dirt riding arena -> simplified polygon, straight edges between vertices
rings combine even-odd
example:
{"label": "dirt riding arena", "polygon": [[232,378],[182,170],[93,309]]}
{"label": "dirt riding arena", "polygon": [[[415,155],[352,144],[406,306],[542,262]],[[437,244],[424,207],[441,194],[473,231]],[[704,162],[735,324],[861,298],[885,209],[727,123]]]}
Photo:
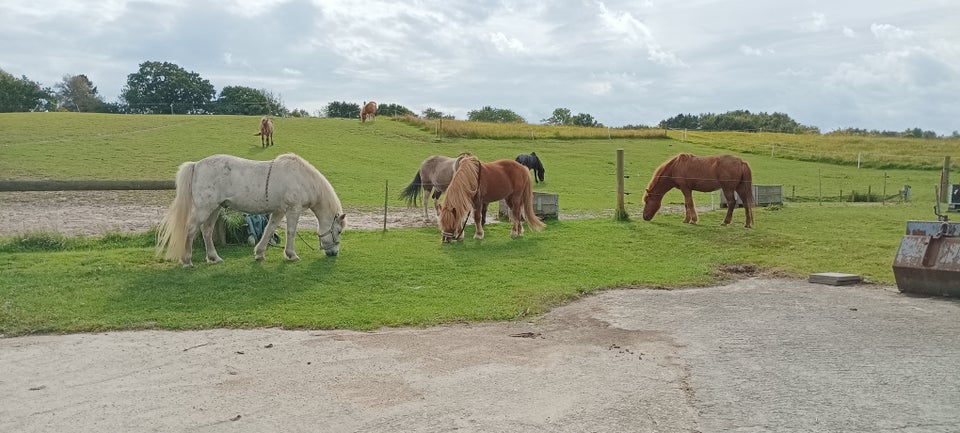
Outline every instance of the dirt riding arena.
{"label": "dirt riding arena", "polygon": [[[458,431],[565,432],[805,432],[809,431],[954,432],[960,424],[960,319],[960,302],[951,299],[905,296],[892,287],[865,285],[838,287],[750,274],[743,279],[716,287],[669,290],[610,290],[586,297],[526,322],[460,324],[425,328],[391,328],[373,332],[258,330],[149,331],[0,338],[0,431],[35,432],[167,431],[412,432]],[[0,215],[6,223],[1,234],[35,230],[53,230],[73,234],[147,230],[157,222],[173,193],[157,193],[133,206],[127,192],[101,193],[0,193]],[[398,211],[387,221],[390,227],[425,224],[418,211]],[[358,212],[350,227],[382,228],[382,214]]]}

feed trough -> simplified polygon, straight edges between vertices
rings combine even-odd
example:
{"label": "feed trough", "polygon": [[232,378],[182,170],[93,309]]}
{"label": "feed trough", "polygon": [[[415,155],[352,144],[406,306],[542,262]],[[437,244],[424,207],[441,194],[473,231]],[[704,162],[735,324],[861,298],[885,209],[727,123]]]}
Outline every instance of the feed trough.
{"label": "feed trough", "polygon": [[905,235],[902,240],[893,265],[894,275],[899,291],[907,293],[960,297],[960,223],[941,221],[908,221]]}

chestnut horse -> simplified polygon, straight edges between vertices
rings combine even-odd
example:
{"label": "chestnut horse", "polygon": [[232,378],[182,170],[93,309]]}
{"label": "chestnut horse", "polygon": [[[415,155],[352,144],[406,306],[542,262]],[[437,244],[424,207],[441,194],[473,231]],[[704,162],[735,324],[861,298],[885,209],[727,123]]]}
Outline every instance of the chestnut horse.
{"label": "chestnut horse", "polygon": [[257,136],[261,136],[261,141],[262,147],[266,147],[274,145],[273,140],[274,126],[272,120],[265,116],[261,118],[260,125],[260,131],[253,135]]}
{"label": "chestnut horse", "polygon": [[369,118],[371,120],[375,120],[377,109],[377,104],[373,101],[365,102],[360,114],[361,121],[364,122]]}
{"label": "chestnut horse", "polygon": [[684,223],[697,224],[698,217],[690,191],[709,192],[721,189],[728,203],[727,212],[722,225],[731,224],[733,211],[736,206],[734,191],[738,194],[743,203],[746,219],[745,227],[750,228],[754,223],[752,208],[754,202],[752,188],[752,175],[749,165],[740,158],[732,155],[722,155],[701,157],[686,153],[681,153],[660,165],[655,171],[645,191],[644,198],[643,218],[646,222],[652,219],[661,206],[663,196],[673,188],[679,189],[685,197],[685,214]]}
{"label": "chestnut horse", "polygon": [[424,217],[428,216],[427,206],[431,196],[434,201],[435,214],[439,214],[439,199],[450,183],[454,173],[455,158],[438,155],[427,157],[422,163],[412,182],[401,192],[400,197],[406,200],[410,206],[416,206],[416,200],[422,189],[423,195],[423,203]]}
{"label": "chestnut horse", "polygon": [[504,199],[510,208],[510,219],[512,223],[511,237],[516,238],[523,235],[522,219],[526,220],[530,228],[536,231],[542,230],[546,226],[535,214],[533,206],[533,193],[528,169],[515,161],[507,159],[484,163],[471,154],[463,154],[457,158],[456,169],[440,208],[438,217],[443,243],[462,240],[469,215],[473,211],[475,224],[475,239],[484,239],[483,219],[489,203]]}

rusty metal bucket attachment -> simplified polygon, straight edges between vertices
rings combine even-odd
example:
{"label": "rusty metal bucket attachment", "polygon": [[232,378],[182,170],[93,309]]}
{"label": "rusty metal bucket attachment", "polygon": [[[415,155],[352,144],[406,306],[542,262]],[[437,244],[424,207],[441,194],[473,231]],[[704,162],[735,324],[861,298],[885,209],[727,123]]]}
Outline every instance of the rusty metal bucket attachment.
{"label": "rusty metal bucket attachment", "polygon": [[908,221],[906,233],[902,240],[893,265],[894,276],[899,290],[905,293],[960,297],[960,223],[941,221]]}

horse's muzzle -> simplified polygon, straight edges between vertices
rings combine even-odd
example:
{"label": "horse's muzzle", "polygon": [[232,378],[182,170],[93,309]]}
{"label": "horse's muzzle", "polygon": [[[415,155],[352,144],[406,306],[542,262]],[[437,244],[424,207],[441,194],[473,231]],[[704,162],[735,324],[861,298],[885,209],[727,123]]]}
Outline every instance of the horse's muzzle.
{"label": "horse's muzzle", "polygon": [[328,250],[324,250],[326,256],[331,257],[337,256],[339,252],[339,246],[333,248]]}

